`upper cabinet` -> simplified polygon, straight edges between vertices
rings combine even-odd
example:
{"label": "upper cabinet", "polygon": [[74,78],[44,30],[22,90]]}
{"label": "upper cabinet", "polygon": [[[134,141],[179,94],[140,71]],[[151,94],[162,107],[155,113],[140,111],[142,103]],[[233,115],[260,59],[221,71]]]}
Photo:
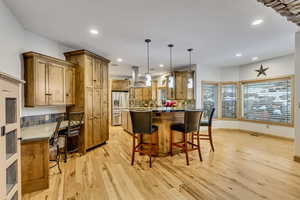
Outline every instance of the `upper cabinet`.
{"label": "upper cabinet", "polygon": [[112,81],[111,85],[112,83],[111,90],[114,91],[129,91],[129,89],[130,81],[128,80],[112,80]]}
{"label": "upper cabinet", "polygon": [[[193,100],[194,98],[194,87],[195,89],[194,82],[194,72],[182,71],[178,71],[174,73],[175,75],[175,99],[178,100]],[[188,80],[191,79],[192,81]]]}
{"label": "upper cabinet", "polygon": [[24,78],[26,82],[25,87],[25,106],[30,107],[38,106],[59,105],[71,105],[75,104],[75,65],[72,63],[40,54],[33,52],[23,53],[24,63]]}

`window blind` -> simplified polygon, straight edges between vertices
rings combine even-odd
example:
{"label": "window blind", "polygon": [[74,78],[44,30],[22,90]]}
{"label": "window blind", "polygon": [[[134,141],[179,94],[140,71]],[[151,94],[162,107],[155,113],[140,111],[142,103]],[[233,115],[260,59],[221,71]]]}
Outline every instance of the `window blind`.
{"label": "window blind", "polygon": [[246,83],[242,84],[243,108],[243,112],[242,114],[244,119],[249,120],[263,121],[290,124],[292,124],[292,79],[288,78],[284,80],[276,80],[260,82],[252,83]]}
{"label": "window blind", "polygon": [[218,112],[217,114],[218,92],[218,85],[216,84],[202,83],[203,101],[203,110],[204,112],[203,117],[207,120],[212,109],[213,108],[217,109],[216,110],[216,112],[214,114],[214,118],[217,118]]}
{"label": "window blind", "polygon": [[227,85],[222,85],[221,89],[222,99],[222,118],[230,118],[234,119],[237,117],[236,114],[237,108],[236,104],[237,100],[237,88],[236,84],[225,84]]}

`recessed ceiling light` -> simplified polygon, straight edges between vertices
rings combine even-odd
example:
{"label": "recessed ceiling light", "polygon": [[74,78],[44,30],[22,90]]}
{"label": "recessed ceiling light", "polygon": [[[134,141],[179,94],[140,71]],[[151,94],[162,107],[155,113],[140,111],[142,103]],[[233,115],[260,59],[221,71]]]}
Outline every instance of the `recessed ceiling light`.
{"label": "recessed ceiling light", "polygon": [[99,31],[95,29],[92,29],[91,28],[90,33],[94,35],[98,35],[99,33]]}
{"label": "recessed ceiling light", "polygon": [[158,65],[161,67],[164,67],[164,65],[162,64]]}
{"label": "recessed ceiling light", "polygon": [[256,26],[262,24],[263,22],[263,20],[261,19],[256,19],[258,20],[254,20],[252,23],[252,26]]}
{"label": "recessed ceiling light", "polygon": [[240,53],[236,53],[236,57],[241,57],[243,55]]}
{"label": "recessed ceiling light", "polygon": [[121,58],[117,58],[117,62],[122,62],[124,60]]}
{"label": "recessed ceiling light", "polygon": [[258,60],[258,57],[254,57],[253,56],[252,61],[254,61]]}

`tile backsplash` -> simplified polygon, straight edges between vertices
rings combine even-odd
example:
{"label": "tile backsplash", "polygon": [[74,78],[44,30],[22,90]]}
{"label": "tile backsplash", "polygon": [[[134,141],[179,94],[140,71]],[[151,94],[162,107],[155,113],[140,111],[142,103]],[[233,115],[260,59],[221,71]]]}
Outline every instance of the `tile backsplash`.
{"label": "tile backsplash", "polygon": [[57,121],[58,118],[62,116],[65,117],[66,117],[66,113],[56,113],[52,114],[38,115],[31,116],[27,116],[21,117],[21,128],[26,127],[37,125],[48,123],[52,123]]}

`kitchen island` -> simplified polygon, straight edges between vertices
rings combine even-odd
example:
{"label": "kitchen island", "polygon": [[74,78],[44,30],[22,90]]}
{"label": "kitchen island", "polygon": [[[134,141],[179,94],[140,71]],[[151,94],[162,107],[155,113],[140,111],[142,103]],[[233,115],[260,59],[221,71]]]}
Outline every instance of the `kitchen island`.
{"label": "kitchen island", "polygon": [[[184,115],[185,109],[171,108],[157,108],[153,109],[143,109],[143,111],[148,110],[152,111],[153,115],[153,125],[159,126],[158,127],[158,138],[156,138],[156,143],[157,141],[159,145],[159,149],[158,156],[166,156],[169,154],[170,150],[170,135],[171,131],[170,126],[175,123],[183,123],[184,121]],[[132,127],[130,114],[129,110],[123,110],[122,113],[122,126],[125,131],[129,133],[132,133]],[[174,142],[182,141],[180,140],[184,139],[182,137],[182,133],[176,132],[174,130],[174,136],[173,134]],[[150,138],[149,136],[144,134],[143,137],[143,142],[150,142]],[[142,110],[140,109],[131,109],[134,110]],[[176,154],[176,149],[175,152]]]}

